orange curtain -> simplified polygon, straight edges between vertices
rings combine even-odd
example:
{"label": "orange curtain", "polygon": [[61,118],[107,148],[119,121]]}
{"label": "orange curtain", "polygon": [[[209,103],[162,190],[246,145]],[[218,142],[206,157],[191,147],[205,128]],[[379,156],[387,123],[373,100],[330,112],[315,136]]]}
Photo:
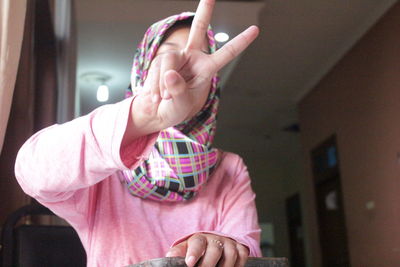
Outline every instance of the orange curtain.
{"label": "orange curtain", "polygon": [[26,7],[27,3],[26,0],[0,0],[0,153],[2,149],[10,111],[16,79],[24,30],[24,26],[26,11]]}

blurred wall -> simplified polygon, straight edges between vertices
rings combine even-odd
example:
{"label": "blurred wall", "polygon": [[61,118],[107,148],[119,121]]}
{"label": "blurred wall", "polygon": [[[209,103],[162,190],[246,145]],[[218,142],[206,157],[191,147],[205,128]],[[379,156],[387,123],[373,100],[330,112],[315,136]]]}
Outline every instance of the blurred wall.
{"label": "blurred wall", "polygon": [[[317,86],[299,103],[299,113],[306,171],[306,199],[307,207],[305,214],[310,240],[309,248],[312,252],[312,266],[320,266],[321,259],[318,238],[313,185],[310,157],[310,150],[336,132],[338,146],[344,204],[351,262],[351,266],[400,266],[400,179],[399,175],[400,163],[400,125],[399,121],[400,105],[400,3],[397,3],[347,54]],[[367,209],[365,204],[372,200],[375,204],[375,209]]]}

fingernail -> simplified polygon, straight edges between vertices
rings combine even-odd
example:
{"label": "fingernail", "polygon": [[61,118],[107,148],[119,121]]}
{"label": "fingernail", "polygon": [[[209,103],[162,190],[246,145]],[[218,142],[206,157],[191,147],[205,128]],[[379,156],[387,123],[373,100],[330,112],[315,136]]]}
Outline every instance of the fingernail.
{"label": "fingernail", "polygon": [[158,101],[158,95],[156,94],[155,93],[152,97],[152,101],[153,103],[157,103]]}
{"label": "fingernail", "polygon": [[189,267],[194,266],[196,262],[196,260],[195,256],[191,256],[187,259],[186,263]]}

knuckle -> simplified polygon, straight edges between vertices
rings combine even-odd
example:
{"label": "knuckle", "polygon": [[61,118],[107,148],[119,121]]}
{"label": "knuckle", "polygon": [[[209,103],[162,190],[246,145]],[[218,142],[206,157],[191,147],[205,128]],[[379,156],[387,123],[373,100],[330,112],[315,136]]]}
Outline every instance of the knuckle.
{"label": "knuckle", "polygon": [[232,259],[236,261],[238,254],[236,253],[238,253],[236,249],[235,248],[230,246],[226,246],[224,250],[224,256],[228,259]]}
{"label": "knuckle", "polygon": [[237,252],[240,258],[244,258],[247,259],[248,255],[247,249],[242,246],[238,246],[237,248]]}
{"label": "knuckle", "polygon": [[191,239],[194,238],[202,237],[202,234],[200,233],[196,233],[192,235],[191,238]]}
{"label": "knuckle", "polygon": [[208,23],[207,23],[204,21],[199,19],[199,21],[198,19],[195,23],[195,28],[196,28],[201,31],[202,31],[208,28]]}
{"label": "knuckle", "polygon": [[213,0],[206,0],[208,1],[204,1],[204,4],[209,8],[213,8],[213,7],[215,3],[215,1]]}
{"label": "knuckle", "polygon": [[237,52],[235,48],[232,45],[228,44],[225,49],[226,49],[226,52],[231,56],[229,57],[233,58],[237,56]]}
{"label": "knuckle", "polygon": [[224,244],[219,240],[215,239],[213,239],[208,242],[208,248],[206,248],[212,251],[215,251],[222,252],[224,248]]}
{"label": "knuckle", "polygon": [[251,42],[251,40],[247,34],[243,34],[242,36],[241,34],[242,39],[246,45],[247,47]]}
{"label": "knuckle", "polygon": [[191,237],[193,243],[194,242],[201,244],[205,244],[206,242],[206,238],[202,235],[200,234],[196,234]]}
{"label": "knuckle", "polygon": [[251,43],[251,39],[250,38],[246,32],[244,32],[240,33],[237,37],[238,41],[238,43],[242,43],[246,46],[247,46]]}
{"label": "knuckle", "polygon": [[211,251],[222,252],[222,248],[217,244],[211,244],[207,246],[207,249]]}
{"label": "knuckle", "polygon": [[163,54],[163,60],[171,61],[175,59],[176,55],[175,53],[171,52],[165,52],[167,53]]}
{"label": "knuckle", "polygon": [[162,58],[162,55],[158,55],[152,60],[151,65],[155,67],[160,67]]}

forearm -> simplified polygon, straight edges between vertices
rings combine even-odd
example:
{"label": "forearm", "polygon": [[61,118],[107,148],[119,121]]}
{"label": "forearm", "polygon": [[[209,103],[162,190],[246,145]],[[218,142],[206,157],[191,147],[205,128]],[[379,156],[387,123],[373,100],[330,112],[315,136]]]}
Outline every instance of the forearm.
{"label": "forearm", "polygon": [[[30,138],[19,151],[16,162],[15,170],[17,178],[25,192],[39,200],[51,202],[64,200],[68,198],[77,190],[91,186],[108,177],[117,171],[127,168],[121,156],[123,149],[121,142],[126,131],[131,109],[131,98],[117,104],[104,106],[85,116],[61,125],[54,125],[39,132]],[[134,159],[133,164],[138,162],[137,158],[149,145],[149,138],[145,136],[134,140],[129,144],[130,150],[130,156]]]}

